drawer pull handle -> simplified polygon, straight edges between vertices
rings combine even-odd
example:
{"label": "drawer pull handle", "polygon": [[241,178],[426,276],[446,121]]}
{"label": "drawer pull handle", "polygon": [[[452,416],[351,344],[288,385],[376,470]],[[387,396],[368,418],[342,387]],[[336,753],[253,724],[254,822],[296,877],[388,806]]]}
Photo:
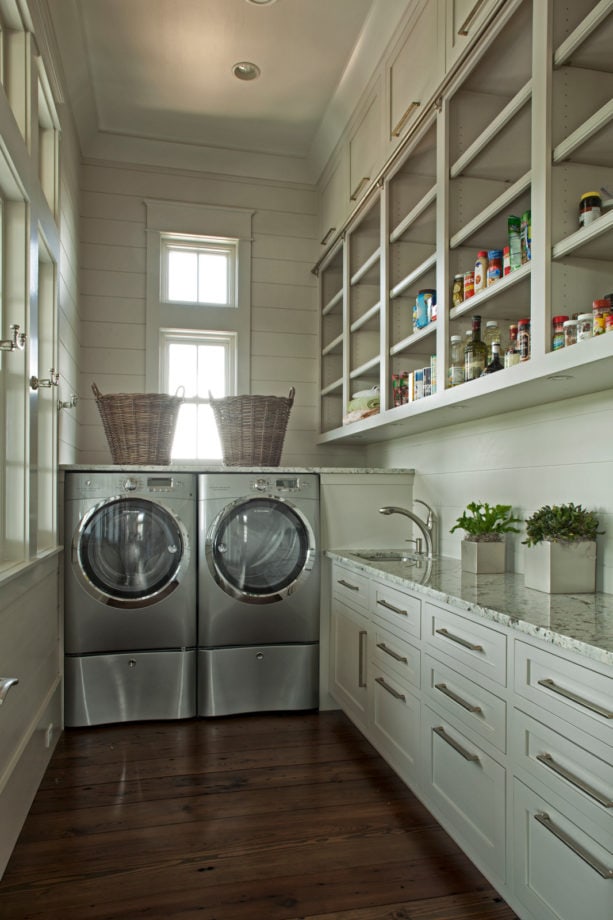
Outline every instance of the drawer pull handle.
{"label": "drawer pull handle", "polygon": [[396,607],[384,600],[377,600],[377,604],[401,616],[408,616],[408,611]]}
{"label": "drawer pull handle", "polygon": [[541,812],[534,815],[535,819],[573,852],[582,859],[601,876],[606,879],[613,879],[613,868],[609,868],[603,863],[592,855],[580,844],[575,841],[563,830],[556,825],[551,819],[547,813]]}
{"label": "drawer pull handle", "polygon": [[558,685],[551,679],[541,679],[536,683],[563,697],[570,700],[607,719],[613,719],[613,711],[608,710],[598,704],[592,702]]}
{"label": "drawer pull handle", "polygon": [[464,37],[468,35],[473,22],[479,12],[485,1],[486,0],[477,0],[477,1],[460,27],[457,34]]}
{"label": "drawer pull handle", "polygon": [[400,655],[385,645],[385,643],[377,643],[377,647],[385,653],[397,661],[406,665],[408,664],[408,659],[405,657]]}
{"label": "drawer pull handle", "polygon": [[472,651],[484,652],[483,646],[471,643],[464,639],[451,633],[446,628],[436,629],[436,633]]}
{"label": "drawer pull handle", "polygon": [[455,750],[466,760],[471,762],[480,763],[478,755],[471,753],[447,734],[442,726],[432,728],[435,733],[450,746]]}
{"label": "drawer pull handle", "polygon": [[613,800],[604,795],[561,765],[557,763],[549,753],[545,753],[536,755],[536,760],[558,775],[565,779],[574,786],[577,787],[606,808],[613,808]]}
{"label": "drawer pull handle", "polygon": [[365,664],[364,641],[367,636],[367,630],[361,630],[358,637],[359,645],[359,660],[358,665],[359,669],[358,678],[358,686],[364,689],[367,685],[365,678]]}
{"label": "drawer pull handle", "polygon": [[377,683],[390,694],[395,698],[402,701],[402,702],[406,702],[406,696],[400,693],[386,683],[384,679],[380,677],[376,677],[375,682]]}
{"label": "drawer pull handle", "polygon": [[339,579],[337,583],[353,591],[358,591],[358,593],[360,589],[359,587],[348,582],[342,579]]}
{"label": "drawer pull handle", "polygon": [[482,713],[482,707],[469,703],[453,691],[449,689],[445,683],[435,684],[435,688],[468,711],[472,713]]}
{"label": "drawer pull handle", "polygon": [[331,226],[328,230],[324,235],[320,242],[320,245],[326,245],[327,243],[335,232],[337,227]]}
{"label": "drawer pull handle", "polygon": [[370,176],[364,176],[360,181],[350,196],[350,200],[353,201],[357,200],[363,188],[367,185],[370,180]]}
{"label": "drawer pull handle", "polygon": [[0,705],[3,703],[9,691],[13,686],[18,684],[19,682],[18,678],[0,678]]}
{"label": "drawer pull handle", "polygon": [[411,102],[406,110],[399,120],[395,127],[393,128],[391,133],[392,137],[397,137],[401,134],[404,127],[414,110],[419,107],[421,103],[418,101]]}

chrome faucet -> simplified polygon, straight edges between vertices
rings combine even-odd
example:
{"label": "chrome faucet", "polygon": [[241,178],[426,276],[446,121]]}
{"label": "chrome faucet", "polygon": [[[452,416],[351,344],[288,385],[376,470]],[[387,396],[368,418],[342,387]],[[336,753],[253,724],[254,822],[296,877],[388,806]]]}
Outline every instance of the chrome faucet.
{"label": "chrome faucet", "polygon": [[[396,513],[407,517],[416,524],[422,534],[426,549],[426,558],[433,559],[434,547],[433,535],[435,530],[436,516],[432,508],[424,502],[420,502],[428,507],[428,519],[425,521],[408,509],[396,506],[386,506],[379,509],[380,513],[387,515]],[[417,552],[421,555],[421,538],[415,539]]]}

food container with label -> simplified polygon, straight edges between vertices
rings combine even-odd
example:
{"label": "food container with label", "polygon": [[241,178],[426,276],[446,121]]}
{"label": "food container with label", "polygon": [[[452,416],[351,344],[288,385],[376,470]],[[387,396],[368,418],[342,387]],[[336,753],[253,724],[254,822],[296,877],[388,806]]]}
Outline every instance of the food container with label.
{"label": "food container with label", "polygon": [[577,341],[577,319],[568,319],[563,324],[564,332],[565,348],[574,345]]}
{"label": "food container with label", "polygon": [[593,301],[592,308],[593,321],[592,326],[592,334],[595,336],[606,333],[606,316],[610,314],[611,310],[611,305],[609,299],[597,299]]}
{"label": "food container with label", "polygon": [[578,315],[577,322],[577,342],[583,341],[592,338],[592,333],[593,317],[592,313],[584,313]]}
{"label": "food container with label", "polygon": [[531,344],[530,327],[530,319],[520,319],[518,322],[518,345],[521,363],[530,359]]}
{"label": "food container with label", "polygon": [[491,286],[502,277],[503,267],[502,260],[503,254],[502,250],[488,250],[488,257],[487,280],[487,286]]}
{"label": "food container with label", "polygon": [[463,286],[464,300],[468,299],[474,296],[475,291],[474,286],[474,271],[469,271],[464,274],[464,282]]}
{"label": "food container with label", "polygon": [[601,216],[602,199],[599,193],[595,191],[590,191],[581,195],[579,207],[579,223],[580,227],[585,227]]}
{"label": "food container with label", "polygon": [[424,328],[430,321],[432,313],[432,302],[436,297],[436,291],[433,289],[425,289],[418,292],[416,300],[415,327],[418,329]]}
{"label": "food container with label", "polygon": [[457,306],[463,302],[464,298],[464,273],[454,275],[452,294],[452,302],[453,306]]}
{"label": "food container with label", "polygon": [[478,252],[474,272],[474,293],[476,294],[484,290],[487,285],[488,259],[488,253],[485,249]]}
{"label": "food container with label", "polygon": [[552,318],[552,350],[556,350],[565,347],[564,323],[568,320],[568,315],[557,315]]}

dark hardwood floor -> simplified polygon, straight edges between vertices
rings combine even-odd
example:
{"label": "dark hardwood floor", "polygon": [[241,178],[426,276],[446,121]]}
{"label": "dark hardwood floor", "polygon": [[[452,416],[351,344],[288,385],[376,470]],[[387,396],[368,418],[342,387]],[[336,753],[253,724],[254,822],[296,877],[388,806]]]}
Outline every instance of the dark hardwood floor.
{"label": "dark hardwood floor", "polygon": [[264,715],[167,723],[142,723],[66,731],[60,740],[0,886],[1,920],[100,920],[142,918],[180,918],[184,920],[494,920],[511,920],[516,916],[412,794],[341,713]]}

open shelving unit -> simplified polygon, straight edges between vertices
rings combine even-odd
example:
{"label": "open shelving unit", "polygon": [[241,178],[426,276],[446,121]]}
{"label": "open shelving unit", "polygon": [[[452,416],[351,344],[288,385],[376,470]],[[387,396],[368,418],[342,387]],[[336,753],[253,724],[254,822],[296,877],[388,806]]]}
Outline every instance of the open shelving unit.
{"label": "open shelving unit", "polygon": [[[551,8],[537,0],[511,0],[498,10],[472,50],[450,74],[381,175],[380,186],[349,224],[334,256],[325,258],[319,269],[322,298],[322,367],[335,358],[334,388],[329,374],[322,377],[320,443],[338,440],[378,440],[449,425],[468,419],[596,391],[613,380],[613,334],[552,353],[551,317],[591,311],[592,301],[613,291],[613,208],[585,228],[578,228],[578,206],[582,192],[613,186],[613,0],[552,0]],[[504,350],[510,324],[528,317],[533,330],[531,360],[486,378],[449,388],[446,382],[450,335],[464,335],[474,314],[499,323]],[[508,215],[520,216],[531,210],[533,231],[532,258],[482,292],[454,306],[451,297],[454,275],[472,270],[478,250],[501,249],[508,244]],[[436,393],[395,408],[392,401],[391,376],[429,365],[433,355],[437,368]],[[343,412],[353,391],[376,385],[381,389],[380,414],[343,426]],[[341,291],[334,292],[345,303],[342,327],[329,334],[330,301],[326,278],[343,251],[346,265]],[[412,309],[419,290],[436,289],[437,320],[416,330]]]}

